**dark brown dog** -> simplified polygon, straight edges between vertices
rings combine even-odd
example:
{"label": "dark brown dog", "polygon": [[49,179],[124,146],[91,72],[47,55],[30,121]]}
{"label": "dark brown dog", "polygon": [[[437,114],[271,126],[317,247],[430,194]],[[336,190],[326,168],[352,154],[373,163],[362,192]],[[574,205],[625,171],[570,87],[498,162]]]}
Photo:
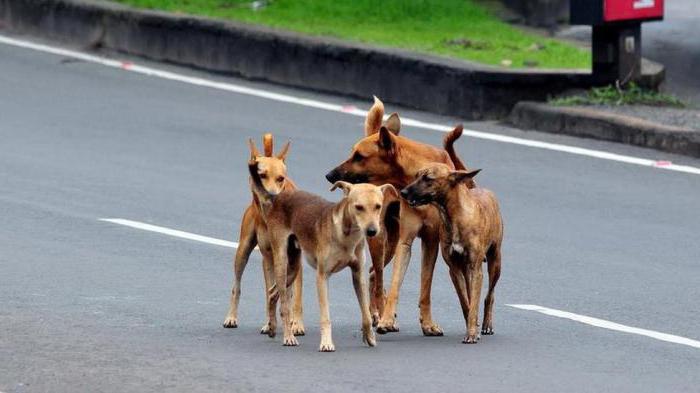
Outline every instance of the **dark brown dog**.
{"label": "dark brown dog", "polygon": [[[241,279],[251,253],[257,245],[263,257],[263,269],[265,282],[266,296],[273,283],[272,256],[270,237],[267,226],[262,216],[262,212],[258,198],[253,193],[253,200],[245,210],[241,224],[239,242],[234,263],[234,282],[231,294],[229,310],[223,324],[224,328],[236,328],[238,324],[238,308],[241,291]],[[251,159],[258,161],[262,170],[261,181],[266,190],[275,194],[285,191],[295,190],[296,186],[288,177],[285,162],[289,149],[288,142],[277,155],[273,155],[273,138],[271,134],[264,134],[263,139],[263,154],[259,153],[252,140],[249,140]],[[292,313],[292,330],[295,335],[304,335],[302,296],[302,274],[300,273],[294,283],[294,307]],[[268,334],[270,329],[269,310],[266,311],[267,321],[261,329],[261,334]],[[266,301],[266,307],[270,304]]]}
{"label": "dark brown dog", "polygon": [[[430,303],[430,296],[433,272],[439,249],[441,223],[438,211],[432,205],[413,208],[401,200],[399,233],[396,247],[394,242],[369,241],[369,246],[374,270],[370,282],[372,294],[372,311],[374,320],[381,315],[377,325],[377,332],[381,334],[398,331],[395,315],[399,292],[411,255],[411,245],[416,237],[420,237],[422,242],[421,287],[419,304],[420,310],[420,322],[423,333],[428,336],[443,335],[442,329],[432,319]],[[353,183],[368,182],[374,184],[390,183],[397,188],[402,188],[412,182],[419,170],[430,163],[442,163],[454,170],[453,158],[457,159],[452,146],[454,142],[462,133],[461,125],[445,137],[445,150],[411,140],[399,135],[401,125],[399,116],[394,113],[383,123],[384,107],[382,102],[375,97],[375,102],[367,115],[365,126],[365,137],[355,144],[349,158],[326,175],[327,180],[331,182],[342,180]],[[396,262],[393,271],[390,291],[385,302],[383,294],[383,267],[391,260],[394,250]],[[459,160],[460,167],[465,167]]]}
{"label": "dark brown dog", "polygon": [[503,222],[495,195],[488,190],[481,188],[470,188],[464,183],[469,183],[479,171],[453,171],[445,164],[433,164],[419,172],[415,181],[401,191],[402,196],[412,206],[431,204],[437,207],[440,212],[445,230],[442,245],[442,254],[450,269],[450,274],[464,314],[467,330],[463,343],[477,343],[477,324],[480,296],[483,278],[482,261],[488,261],[489,289],[485,300],[482,333],[488,335],[493,334],[493,318],[494,290],[500,275],[501,267],[501,248],[503,237]]}

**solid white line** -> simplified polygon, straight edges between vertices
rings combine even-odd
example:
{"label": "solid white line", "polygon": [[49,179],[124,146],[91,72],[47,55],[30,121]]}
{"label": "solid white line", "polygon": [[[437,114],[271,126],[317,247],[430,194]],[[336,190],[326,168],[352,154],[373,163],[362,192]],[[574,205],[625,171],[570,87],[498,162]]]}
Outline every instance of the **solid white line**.
{"label": "solid white line", "polygon": [[533,311],[552,316],[567,319],[597,327],[621,332],[635,334],[652,338],[658,340],[678,344],[689,346],[695,348],[700,348],[700,341],[695,340],[675,335],[639,328],[628,326],[605,320],[550,308],[529,304],[506,304],[508,306],[524,310]]}
{"label": "solid white line", "polygon": [[154,232],[166,235],[200,242],[210,244],[231,248],[238,248],[239,244],[236,242],[232,242],[224,240],[177,230],[136,221],[118,218],[100,218],[99,221],[108,222],[129,227],[147,231]]}
{"label": "solid white line", "polygon": [[[215,81],[137,65],[130,62],[120,61],[70,50],[31,42],[0,35],[0,42],[9,45],[76,59],[153,77],[241,94],[308,107],[362,117],[366,117],[366,112],[355,107],[335,104],[257,89],[234,84]],[[475,138],[530,147],[619,162],[636,165],[692,174],[700,175],[700,168],[683,165],[677,165],[667,161],[659,161],[560,144],[551,143],[465,129],[463,134]],[[453,127],[432,123],[428,123],[408,118],[402,118],[402,123],[410,126],[442,132],[450,132]]]}

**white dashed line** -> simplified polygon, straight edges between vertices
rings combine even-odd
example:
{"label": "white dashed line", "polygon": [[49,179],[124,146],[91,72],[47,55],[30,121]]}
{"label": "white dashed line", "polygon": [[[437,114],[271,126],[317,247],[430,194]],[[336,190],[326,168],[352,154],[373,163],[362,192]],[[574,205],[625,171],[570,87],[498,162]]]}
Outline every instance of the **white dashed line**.
{"label": "white dashed line", "polygon": [[[229,83],[219,82],[198,77],[194,77],[150,67],[140,66],[128,61],[121,61],[56,47],[31,42],[0,35],[0,42],[9,45],[76,59],[143,75],[241,94],[318,109],[362,117],[366,117],[366,112],[353,106],[336,104],[258,89]],[[665,161],[652,160],[591,149],[559,144],[465,129],[463,134],[475,138],[577,155],[665,170],[700,175],[700,168],[683,165],[678,165]],[[424,122],[408,118],[402,118],[402,124],[420,128],[442,132],[450,132],[453,127],[445,125]]]}
{"label": "white dashed line", "polygon": [[230,248],[238,248],[239,243],[233,242],[192,233],[168,228],[131,220],[116,218],[100,218],[99,221],[108,222],[133,228],[162,234],[174,237],[191,240],[214,245]]}
{"label": "white dashed line", "polygon": [[601,319],[559,310],[530,304],[506,304],[508,306],[524,310],[538,312],[547,315],[567,319],[597,327],[621,332],[640,335],[662,341],[688,346],[700,349],[700,341],[695,340],[675,335],[624,325]]}

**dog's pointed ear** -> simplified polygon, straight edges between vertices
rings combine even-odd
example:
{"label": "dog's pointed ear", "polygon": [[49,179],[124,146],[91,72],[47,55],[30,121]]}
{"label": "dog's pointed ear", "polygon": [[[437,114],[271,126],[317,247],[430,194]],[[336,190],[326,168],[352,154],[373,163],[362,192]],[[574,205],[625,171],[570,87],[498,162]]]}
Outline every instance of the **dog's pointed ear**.
{"label": "dog's pointed ear", "polygon": [[346,197],[348,195],[352,188],[352,184],[348,182],[342,181],[336,181],[330,189],[330,191],[333,191],[339,188],[339,189],[343,190],[343,191]]}
{"label": "dog's pointed ear", "polygon": [[283,161],[284,162],[289,151],[290,145],[290,141],[287,141],[280,151],[277,155],[277,158]]}
{"label": "dog's pointed ear", "polygon": [[379,137],[378,144],[380,148],[392,154],[395,149],[395,139],[394,141],[395,136],[386,126],[381,126],[379,132]]}
{"label": "dog's pointed ear", "polygon": [[263,135],[263,145],[264,155],[267,157],[272,157],[273,155],[273,137],[271,133],[267,133]]}
{"label": "dog's pointed ear", "polygon": [[388,197],[394,199],[398,199],[399,195],[395,187],[391,184],[385,184],[379,187],[382,192],[385,196],[385,198]]}
{"label": "dog's pointed ear", "polygon": [[396,113],[392,113],[389,117],[384,124],[394,135],[399,135],[401,127],[401,123],[399,115]]}
{"label": "dog's pointed ear", "polygon": [[374,103],[368,112],[366,117],[365,126],[365,136],[369,136],[374,134],[378,132],[382,124],[384,113],[384,105],[381,100],[374,96]]}
{"label": "dog's pointed ear", "polygon": [[449,180],[452,185],[456,185],[462,182],[471,181],[482,169],[475,169],[477,170],[465,171],[461,170],[452,172],[449,176]]}
{"label": "dog's pointed ear", "polygon": [[248,141],[251,155],[250,159],[253,160],[260,155],[259,151],[258,151],[252,138],[248,138],[250,139]]}

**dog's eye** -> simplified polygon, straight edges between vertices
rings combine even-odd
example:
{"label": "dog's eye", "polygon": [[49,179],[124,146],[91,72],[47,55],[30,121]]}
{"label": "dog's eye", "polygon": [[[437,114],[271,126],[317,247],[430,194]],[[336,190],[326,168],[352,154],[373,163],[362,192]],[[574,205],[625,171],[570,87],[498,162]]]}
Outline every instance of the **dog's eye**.
{"label": "dog's eye", "polygon": [[381,209],[381,205],[380,204],[376,204],[375,206],[375,210],[379,210]]}
{"label": "dog's eye", "polygon": [[279,183],[282,183],[284,181],[284,177],[282,176],[278,176],[280,177],[277,177],[276,181]]}
{"label": "dog's eye", "polygon": [[267,174],[260,174],[260,178],[262,179],[266,179],[267,178]]}
{"label": "dog's eye", "polygon": [[355,205],[355,209],[359,211],[364,211],[364,207],[361,205]]}
{"label": "dog's eye", "polygon": [[353,155],[352,160],[354,162],[358,162],[363,160],[365,158],[358,152],[357,152]]}

